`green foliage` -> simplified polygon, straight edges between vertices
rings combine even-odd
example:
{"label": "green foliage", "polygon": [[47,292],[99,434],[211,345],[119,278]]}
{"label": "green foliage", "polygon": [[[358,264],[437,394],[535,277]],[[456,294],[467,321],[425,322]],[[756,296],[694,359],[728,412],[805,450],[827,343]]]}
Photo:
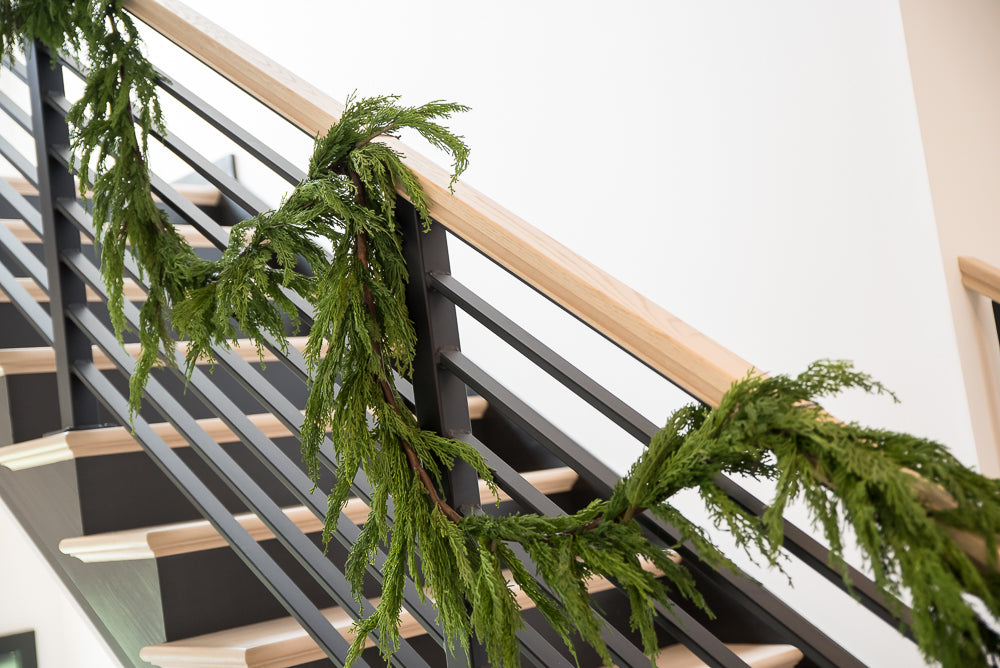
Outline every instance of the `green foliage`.
{"label": "green foliage", "polygon": [[0,61],[12,57],[15,52],[23,50],[24,44],[33,42],[36,38],[48,45],[59,47],[67,43],[77,51],[79,47],[79,33],[88,31],[94,27],[90,12],[91,8],[90,3],[65,0],[0,0]]}
{"label": "green foliage", "polygon": [[[394,95],[348,101],[342,120],[317,139],[307,177],[277,208],[235,226],[221,260],[211,263],[198,259],[149,196],[148,134],[162,125],[152,67],[142,53],[135,26],[118,2],[0,1],[0,56],[9,56],[25,38],[84,55],[90,71],[84,95],[68,115],[83,189],[91,188],[112,320],[121,336],[125,253],[133,253],[151,289],[138,328],[143,350],[131,387],[134,409],[161,348],[172,349],[171,328],[190,342],[188,369],[240,336],[248,336],[260,350],[274,341],[287,348],[284,319],[298,317],[291,295],[305,298],[316,312],[305,352],[312,378],[301,442],[307,470],[317,477],[319,444],[332,432],[338,481],[330,492],[325,539],[329,538],[356,476],[363,471],[373,489],[370,513],[348,559],[346,572],[359,598],[365,570],[379,549],[385,549],[383,595],[373,615],[356,623],[352,659],[363,650],[366,635],[378,630],[386,657],[396,648],[405,579],[411,577],[421,595],[434,600],[447,639],[467,649],[471,636],[483,643],[495,665],[517,666],[520,654],[516,632],[523,624],[514,585],[537,607],[573,653],[575,638],[584,638],[611,664],[585,584],[592,577],[608,577],[624,590],[631,604],[631,624],[642,636],[645,652],[655,657],[654,607],[676,594],[706,608],[689,571],[643,532],[635,517],[647,511],[679,528],[678,542],[691,542],[705,561],[718,568],[736,568],[707,535],[669,503],[683,489],[697,489],[716,526],[726,529],[745,549],[777,566],[783,534],[782,512],[792,502],[805,503],[840,564],[846,534],[855,536],[880,587],[893,596],[908,595],[913,599],[913,632],[925,654],[949,666],[978,665],[998,658],[997,640],[961,597],[975,595],[993,615],[1000,613],[995,562],[985,576],[949,536],[958,529],[981,537],[992,556],[1000,526],[1000,484],[967,470],[939,445],[923,439],[834,421],[815,402],[845,388],[883,393],[883,387],[843,363],[819,362],[796,378],[751,376],[734,385],[716,410],[691,405],[676,412],[610,496],[568,516],[461,517],[441,497],[441,479],[457,460],[468,462],[488,483],[492,477],[480,455],[468,445],[421,429],[395,389],[394,378],[411,373],[416,338],[404,302],[406,271],[394,217],[397,190],[403,191],[429,226],[428,202],[420,184],[395,150],[376,139],[410,129],[453,156],[455,180],[468,164],[468,147],[438,121],[466,108],[440,100],[416,107],[402,106]],[[749,475],[775,482],[775,497],[764,518],[754,518],[732,500],[714,482],[719,474]],[[953,508],[927,511],[913,472],[954,498]]]}
{"label": "green foliage", "polygon": [[130,382],[132,411],[138,410],[141,394],[153,366],[158,362],[161,347],[169,356],[175,346],[168,319],[171,305],[183,299],[192,279],[202,276],[208,269],[168,221],[165,212],[156,206],[151,194],[148,161],[148,135],[153,128],[163,130],[161,113],[154,88],[155,71],[140,49],[141,42],[132,19],[115,3],[98,3],[80,32],[89,68],[84,94],[66,116],[72,130],[73,151],[78,159],[81,190],[93,189],[92,213],[101,247],[102,273],[108,290],[111,319],[119,339],[126,327],[123,311],[123,282],[125,249],[130,248],[149,288],[147,298],[140,311],[139,337],[143,348]]}
{"label": "green foliage", "polygon": [[[365,634],[378,629],[386,652],[396,648],[403,587],[407,572],[437,605],[447,634],[464,644],[471,628],[462,589],[456,589],[453,567],[471,577],[480,563],[446,506],[438,500],[441,477],[458,458],[469,463],[488,481],[491,475],[480,455],[466,444],[421,430],[394,387],[394,373],[410,374],[416,338],[405,307],[406,270],[395,222],[396,184],[401,184],[425,222],[430,220],[423,191],[396,151],[372,140],[409,128],[454,153],[456,170],[464,169],[469,149],[434,120],[465,109],[460,105],[436,101],[419,107],[401,107],[394,96],[349,101],[341,121],[316,143],[307,178],[277,209],[235,226],[229,247],[202,285],[192,288],[174,310],[172,321],[179,335],[190,340],[189,365],[211,354],[212,345],[226,345],[241,330],[260,347],[270,338],[285,341],[281,312],[295,316],[286,291],[295,291],[313,305],[314,319],[304,353],[312,375],[302,435],[303,455],[312,476],[319,475],[318,450],[329,429],[336,447],[337,484],[330,494],[327,539],[358,472],[363,471],[375,491],[370,514],[348,561],[347,574],[359,594],[365,570],[380,545],[388,545],[381,600],[373,616],[358,623],[353,655],[363,650]],[[320,239],[329,242],[333,254],[325,254]],[[390,503],[396,512],[390,529]],[[423,558],[416,563],[418,545]]]}
{"label": "green foliage", "polygon": [[155,90],[155,70],[142,51],[139,35],[132,18],[122,9],[120,0],[91,1],[49,0],[0,0],[0,40],[5,58],[22,42],[39,39],[55,52],[70,52],[81,58],[89,67],[84,93],[68,112],[74,163],[78,166],[81,192],[92,190],[92,214],[101,248],[102,275],[108,289],[110,318],[120,340],[126,325],[123,309],[124,260],[127,248],[134,255],[150,291],[140,313],[139,333],[142,350],[131,382],[131,410],[136,411],[151,368],[157,363],[161,348],[171,353],[175,343],[168,324],[171,305],[182,300],[188,289],[206,274],[207,268],[168,221],[151,196],[148,163],[148,135],[154,129],[163,130],[161,113]]}
{"label": "green foliage", "polygon": [[[996,566],[996,536],[1000,531],[1000,482],[980,476],[960,464],[939,444],[909,435],[839,423],[825,414],[816,402],[823,397],[852,387],[881,393],[884,388],[842,362],[814,364],[798,377],[751,377],[731,388],[716,410],[688,408],[662,432],[620,485],[623,503],[646,506],[660,495],[670,495],[683,488],[698,488],[717,524],[729,530],[740,543],[757,546],[772,563],[777,559],[782,537],[782,512],[792,500],[804,501],[839,561],[842,553],[845,523],[852,531],[878,586],[895,596],[907,591],[912,600],[913,631],[923,652],[949,666],[982,665],[997,653],[997,640],[961,597],[964,592],[979,598],[994,616],[1000,615],[995,576],[984,576],[948,534],[953,529],[965,529],[983,537],[994,573]],[[712,479],[721,472],[754,475],[773,480],[778,487],[761,526],[725,498]],[[955,509],[929,512],[922,501],[914,472],[955,499]]]}
{"label": "green foliage", "polygon": [[[996,536],[1000,531],[1000,482],[984,478],[961,465],[939,444],[913,436],[836,422],[820,409],[818,399],[851,388],[884,393],[883,387],[843,362],[817,362],[796,378],[751,376],[732,386],[714,411],[702,406],[683,407],[670,418],[607,501],[598,501],[571,517],[467,518],[462,523],[481,545],[521,543],[553,597],[547,599],[513,564],[511,573],[561,635],[575,629],[609,660],[580,584],[593,573],[611,578],[627,591],[632,605],[632,625],[642,633],[646,652],[655,653],[652,601],[666,602],[667,586],[644,571],[637,557],[649,558],[667,577],[676,592],[704,607],[684,568],[666,560],[662,549],[648,542],[633,518],[645,509],[681,529],[681,542],[691,540],[705,560],[721,568],[732,564],[700,529],[686,520],[668,501],[685,488],[698,490],[717,527],[727,530],[752,556],[761,555],[777,566],[783,537],[782,511],[793,501],[805,503],[831,547],[833,560],[841,564],[845,535],[854,535],[878,586],[894,597],[906,593],[912,598],[913,633],[925,655],[947,666],[985,665],[1000,658],[998,640],[963,599],[963,592],[979,598],[994,617],[1000,614],[995,564]],[[716,485],[715,478],[720,474],[745,474],[775,482],[775,496],[761,521],[737,505]],[[949,536],[955,528],[980,535],[994,561],[989,575],[983,574]],[[913,471],[955,499],[955,509],[927,512]],[[509,663],[513,646],[497,651]],[[516,617],[514,609],[507,611],[506,625]]]}

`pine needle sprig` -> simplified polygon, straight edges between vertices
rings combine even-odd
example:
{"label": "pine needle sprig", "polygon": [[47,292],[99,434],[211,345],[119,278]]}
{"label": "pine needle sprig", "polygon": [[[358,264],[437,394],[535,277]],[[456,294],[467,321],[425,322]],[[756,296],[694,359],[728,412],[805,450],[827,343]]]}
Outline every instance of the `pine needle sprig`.
{"label": "pine needle sprig", "polygon": [[[988,569],[995,573],[996,537],[1000,530],[1000,485],[967,469],[937,443],[912,436],[836,422],[817,405],[823,396],[851,388],[882,393],[885,389],[844,362],[816,362],[796,378],[752,376],[733,386],[714,411],[694,406],[684,411],[685,419],[672,421],[655,439],[616,490],[618,508],[627,503],[648,507],[684,488],[698,489],[717,523],[731,532],[738,542],[757,546],[770,563],[777,563],[783,536],[783,510],[794,501],[804,502],[830,546],[833,561],[842,565],[846,525],[850,529],[878,586],[893,597],[905,592],[912,598],[913,633],[923,653],[948,665],[975,665],[997,660],[996,639],[962,597],[964,592],[979,598],[994,617],[1000,614],[995,578],[984,574],[952,538],[954,530],[972,531],[987,545]],[[721,500],[713,479],[719,473],[753,474],[776,482],[776,493],[759,526],[750,521],[745,512]],[[938,486],[954,499],[953,509],[928,512],[914,470]],[[657,461],[660,476],[649,476],[646,466]]]}
{"label": "pine needle sprig", "polygon": [[80,191],[92,190],[92,214],[101,251],[102,274],[109,292],[108,306],[114,328],[120,340],[127,327],[124,315],[124,259],[127,251],[134,256],[148,286],[148,296],[140,310],[139,335],[142,350],[130,381],[130,408],[136,413],[150,371],[159,361],[162,350],[169,361],[175,346],[169,320],[171,305],[184,299],[190,280],[203,274],[206,265],[167,220],[166,213],[154,203],[150,189],[148,140],[151,130],[164,131],[161,111],[155,89],[156,72],[143,53],[136,25],[117,2],[93,3],[88,21],[80,32],[89,69],[83,94],[67,114],[75,163],[79,165]]}

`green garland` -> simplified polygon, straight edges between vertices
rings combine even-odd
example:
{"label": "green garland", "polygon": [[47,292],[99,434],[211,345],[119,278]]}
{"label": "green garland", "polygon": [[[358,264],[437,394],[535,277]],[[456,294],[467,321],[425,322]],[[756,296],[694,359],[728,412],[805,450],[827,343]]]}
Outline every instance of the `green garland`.
{"label": "green garland", "polygon": [[[127,246],[144,272],[150,291],[139,320],[142,353],[130,386],[133,410],[137,410],[151,367],[175,346],[171,328],[190,342],[189,368],[241,334],[262,348],[270,338],[287,344],[283,316],[297,317],[290,293],[306,298],[316,312],[305,353],[312,377],[302,437],[303,458],[314,480],[319,474],[318,447],[330,430],[336,447],[337,482],[330,494],[324,537],[327,541],[360,470],[373,485],[371,511],[345,569],[359,598],[365,569],[379,547],[386,547],[383,594],[374,614],[357,622],[351,660],[361,654],[367,634],[378,630],[386,657],[397,647],[405,577],[412,578],[421,594],[435,601],[446,638],[467,650],[475,636],[496,665],[517,666],[521,652],[515,634],[524,624],[508,580],[520,587],[574,652],[573,638],[584,638],[611,664],[585,584],[591,576],[609,577],[625,591],[631,603],[631,623],[641,634],[645,652],[655,657],[654,605],[677,593],[705,608],[689,572],[643,533],[635,517],[647,511],[671,524],[716,568],[736,568],[700,528],[686,520],[668,501],[684,489],[698,490],[716,526],[729,531],[739,544],[779,566],[783,509],[792,501],[804,501],[842,567],[844,526],[852,530],[879,587],[892,596],[910,593],[914,634],[924,654],[949,666],[978,665],[1000,659],[997,640],[962,598],[964,592],[979,598],[993,615],[1000,615],[995,562],[984,575],[947,534],[956,528],[982,536],[993,556],[1000,527],[1000,485],[964,468],[942,447],[925,439],[831,421],[815,401],[847,388],[883,393],[882,387],[844,363],[818,362],[796,378],[751,376],[733,386],[715,410],[693,405],[675,413],[607,500],[598,500],[570,517],[461,515],[441,497],[440,480],[457,459],[468,463],[492,486],[492,476],[479,454],[466,444],[421,429],[394,388],[393,373],[410,374],[416,338],[403,301],[406,270],[394,218],[396,190],[403,189],[427,226],[430,222],[426,199],[415,176],[380,138],[410,128],[453,156],[456,179],[468,164],[466,144],[436,121],[466,108],[446,101],[406,108],[393,95],[349,102],[341,120],[316,142],[307,178],[276,209],[234,226],[230,245],[217,263],[199,259],[173,228],[149,195],[147,136],[162,123],[153,85],[154,70],[143,54],[134,24],[118,2],[0,1],[0,57],[34,39],[85,58],[90,70],[84,95],[68,115],[83,189],[91,188],[113,323],[120,337],[124,329],[122,277]],[[713,482],[721,473],[757,476],[776,483],[776,496],[762,520],[740,508]],[[955,497],[955,509],[930,512],[921,504],[910,470]],[[517,555],[517,545],[531,559],[535,576]],[[662,580],[643,567],[644,559],[659,569]]]}

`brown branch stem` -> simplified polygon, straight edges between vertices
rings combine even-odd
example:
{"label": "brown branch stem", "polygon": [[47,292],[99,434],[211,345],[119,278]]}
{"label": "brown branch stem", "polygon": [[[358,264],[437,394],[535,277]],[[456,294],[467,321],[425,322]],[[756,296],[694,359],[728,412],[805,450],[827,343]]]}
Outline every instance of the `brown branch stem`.
{"label": "brown branch stem", "polygon": [[[594,519],[583,525],[566,532],[560,532],[553,535],[578,535],[585,532],[594,530],[602,524],[605,520],[605,516],[603,515]],[[645,512],[646,508],[635,506],[629,506],[623,514],[615,521],[621,524],[627,523],[632,520],[638,515]]]}
{"label": "brown branch stem", "polygon": [[[448,519],[457,523],[464,518],[440,496],[429,474],[420,461],[419,457],[409,442],[401,437],[400,444],[411,468],[417,475],[432,501]],[[372,349],[378,357],[382,375],[376,379],[380,385],[384,399],[397,414],[402,413],[396,396],[388,382],[388,368],[381,342],[372,337]],[[355,237],[357,258],[367,270],[370,266],[368,256],[368,241],[366,233],[360,232]],[[363,287],[363,297],[366,309],[370,317],[377,322],[377,312],[372,293],[366,283]],[[363,186],[359,177],[352,169],[348,171],[357,188],[356,202],[361,206],[367,206]]]}
{"label": "brown branch stem", "polygon": [[629,506],[618,521],[622,524],[626,523],[630,521],[636,516],[644,512],[645,512],[646,508],[634,506]]}

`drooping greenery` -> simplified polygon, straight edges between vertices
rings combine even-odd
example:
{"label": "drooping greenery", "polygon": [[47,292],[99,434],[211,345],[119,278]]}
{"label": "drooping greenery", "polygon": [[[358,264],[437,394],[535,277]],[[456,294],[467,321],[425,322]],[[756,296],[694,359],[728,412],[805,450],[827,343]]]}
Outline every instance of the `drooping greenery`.
{"label": "drooping greenery", "polygon": [[148,162],[148,135],[154,129],[163,130],[161,111],[156,95],[155,70],[146,57],[133,19],[123,10],[121,0],[79,2],[43,0],[0,0],[0,58],[10,57],[23,41],[39,40],[56,52],[68,51],[87,62],[88,72],[84,93],[68,112],[74,163],[78,165],[81,192],[92,191],[92,214],[101,248],[102,275],[108,290],[111,321],[120,339],[126,327],[123,306],[124,258],[128,246],[144,274],[149,294],[140,311],[140,339],[143,345],[134,376],[130,379],[132,411],[138,411],[142,390],[161,350],[172,351],[175,343],[169,327],[169,308],[183,300],[192,276],[201,275],[205,265],[169,222],[151,195]]}
{"label": "drooping greenery", "polygon": [[[636,517],[646,511],[669,522],[716,568],[734,567],[705,531],[684,518],[670,502],[683,489],[697,489],[714,521],[750,551],[777,565],[782,537],[782,511],[794,500],[807,505],[838,560],[847,534],[855,535],[879,586],[894,596],[908,594],[913,602],[913,631],[923,651],[948,666],[978,665],[999,658],[997,641],[962,598],[963,592],[978,597],[993,615],[1000,613],[995,562],[980,570],[950,537],[956,529],[979,535],[993,556],[1000,527],[1000,486],[964,468],[939,445],[916,437],[835,422],[816,401],[846,388],[880,393],[884,388],[843,363],[818,363],[796,378],[751,376],[734,385],[715,410],[693,405],[676,412],[607,500],[597,500],[570,517],[461,515],[442,498],[441,477],[458,459],[467,462],[488,482],[491,474],[475,449],[420,429],[395,389],[392,373],[409,374],[416,339],[402,299],[406,276],[394,215],[396,191],[402,190],[428,225],[427,201],[414,174],[379,137],[411,129],[454,156],[455,179],[467,165],[468,148],[439,122],[465,107],[444,101],[408,108],[392,96],[349,101],[342,119],[316,142],[307,177],[277,208],[233,227],[230,246],[217,263],[198,259],[149,196],[147,134],[162,122],[152,83],[154,71],[143,55],[134,24],[118,2],[0,1],[0,55],[10,55],[25,37],[80,55],[90,68],[86,92],[69,115],[83,190],[93,187],[93,214],[102,242],[102,271],[112,297],[109,305],[117,332],[124,330],[122,281],[126,251],[134,254],[151,289],[139,323],[143,352],[131,388],[134,408],[160,349],[174,346],[170,328],[190,342],[189,367],[240,335],[263,347],[271,338],[287,345],[283,316],[298,317],[289,295],[297,294],[313,305],[314,319],[305,353],[312,375],[301,448],[309,473],[319,475],[318,448],[329,430],[336,446],[337,483],[329,495],[327,540],[357,472],[364,471],[374,491],[370,515],[348,560],[347,573],[359,597],[365,569],[377,549],[385,549],[383,596],[373,616],[357,622],[353,656],[362,651],[365,634],[378,630],[385,654],[396,648],[405,577],[436,604],[446,636],[466,648],[472,636],[484,644],[495,665],[518,665],[519,649],[515,633],[523,623],[512,582],[534,603],[572,650],[574,637],[584,638],[610,663],[585,586],[588,577],[607,576],[624,589],[631,603],[631,619],[651,657],[658,648],[653,626],[656,602],[669,607],[668,593],[705,606],[686,567],[644,533]],[[752,475],[775,482],[775,497],[763,519],[752,517],[714,483],[719,473]],[[914,473],[955,500],[945,511],[925,508]]]}

